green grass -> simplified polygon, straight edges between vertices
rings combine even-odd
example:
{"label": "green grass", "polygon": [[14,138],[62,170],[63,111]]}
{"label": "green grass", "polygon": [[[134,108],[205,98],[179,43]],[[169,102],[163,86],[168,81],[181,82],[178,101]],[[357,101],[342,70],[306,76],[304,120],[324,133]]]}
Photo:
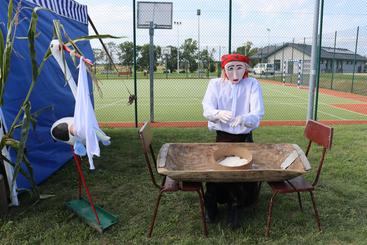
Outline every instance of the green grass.
{"label": "green grass", "polygon": [[[119,222],[103,234],[98,233],[75,217],[71,213],[64,205],[66,201],[77,197],[77,177],[74,164],[70,162],[41,186],[42,194],[56,194],[54,198],[44,200],[33,206],[24,204],[19,208],[13,208],[8,216],[0,220],[0,244],[147,244],[351,244],[367,244],[367,181],[366,177],[367,167],[365,140],[367,129],[363,124],[353,126],[335,126],[334,143],[332,150],[328,153],[317,191],[315,195],[321,217],[322,233],[317,232],[315,220],[312,215],[312,207],[309,195],[303,195],[304,213],[299,211],[296,195],[283,195],[278,197],[274,206],[272,232],[269,240],[264,237],[264,228],[266,220],[267,204],[271,195],[269,187],[264,183],[261,192],[259,206],[255,212],[249,209],[244,211],[241,221],[242,226],[239,230],[233,231],[227,228],[224,221],[209,225],[209,238],[205,239],[201,232],[198,201],[196,193],[173,193],[163,196],[152,240],[147,239],[146,235],[151,219],[155,201],[158,193],[150,181],[137,135],[137,129],[109,129],[105,132],[112,137],[112,145],[102,148],[101,158],[95,158],[96,170],[92,173],[88,172],[86,163],[84,167],[87,181],[96,203],[103,206],[107,210],[119,216]],[[156,152],[165,142],[214,142],[214,135],[205,128],[182,129],[178,128],[153,128]],[[289,143],[297,143],[304,149],[306,143],[303,137],[303,127],[264,127],[256,130],[253,137],[256,142]],[[27,203],[27,195],[21,195],[22,203]],[[306,179],[312,179],[314,171],[306,175]],[[311,157],[311,162],[315,164],[319,157]],[[225,207],[221,206],[220,210],[224,212]]]}
{"label": "green grass", "polygon": [[[154,87],[155,121],[204,121],[205,119],[202,115],[202,107],[201,103],[207,87],[208,79],[155,79]],[[308,105],[308,89],[298,89],[294,87],[284,86],[267,83],[262,83],[263,94],[265,106],[265,115],[264,120],[303,120],[306,118]],[[99,121],[130,122],[135,121],[135,105],[128,105],[128,94],[126,87],[133,93],[134,89],[133,80],[103,80],[102,86],[103,97],[95,96],[95,110]],[[319,105],[318,118],[324,120],[366,120],[366,116],[346,110],[333,107],[332,104],[342,104],[346,103],[357,104],[363,102],[321,94],[319,96]],[[139,121],[145,121],[150,119],[150,98],[149,79],[141,80],[137,80],[138,114]]]}

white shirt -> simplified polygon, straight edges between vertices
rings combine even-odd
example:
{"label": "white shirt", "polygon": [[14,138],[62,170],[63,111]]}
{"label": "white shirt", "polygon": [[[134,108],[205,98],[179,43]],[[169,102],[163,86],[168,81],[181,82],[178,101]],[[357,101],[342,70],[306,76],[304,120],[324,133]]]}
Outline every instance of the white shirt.
{"label": "white shirt", "polygon": [[[202,102],[204,112],[202,113],[208,120],[208,126],[209,130],[218,130],[233,134],[244,134],[248,133],[259,126],[261,120],[264,114],[264,108],[262,94],[262,90],[259,82],[254,78],[244,78],[237,84],[233,84],[229,81],[221,78],[217,78],[209,81],[208,87]],[[233,120],[236,116],[241,116],[247,127],[241,124],[236,127],[230,127],[230,122],[226,123],[220,122],[215,116],[219,110],[223,110],[232,111],[232,116]]]}

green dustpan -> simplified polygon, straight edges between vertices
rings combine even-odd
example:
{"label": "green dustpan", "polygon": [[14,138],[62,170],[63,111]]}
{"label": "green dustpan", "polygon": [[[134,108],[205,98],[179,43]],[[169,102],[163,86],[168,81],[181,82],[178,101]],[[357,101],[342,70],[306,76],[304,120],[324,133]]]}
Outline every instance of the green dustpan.
{"label": "green dustpan", "polygon": [[83,198],[79,198],[81,199],[75,199],[67,202],[66,205],[69,208],[80,217],[88,224],[94,228],[101,233],[106,229],[114,224],[118,222],[118,217],[115,215],[108,212],[99,206],[95,204],[95,209],[96,209],[100,224],[97,223],[96,217],[93,211],[89,202]]}

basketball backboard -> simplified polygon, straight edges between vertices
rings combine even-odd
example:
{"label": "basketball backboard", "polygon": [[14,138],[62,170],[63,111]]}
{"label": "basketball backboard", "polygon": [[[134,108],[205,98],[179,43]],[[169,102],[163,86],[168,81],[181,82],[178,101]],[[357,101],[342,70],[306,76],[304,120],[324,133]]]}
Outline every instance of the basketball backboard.
{"label": "basketball backboard", "polygon": [[150,25],[150,22],[153,22],[155,29],[172,29],[172,9],[173,5],[172,2],[137,2],[137,28],[142,29],[149,29]]}

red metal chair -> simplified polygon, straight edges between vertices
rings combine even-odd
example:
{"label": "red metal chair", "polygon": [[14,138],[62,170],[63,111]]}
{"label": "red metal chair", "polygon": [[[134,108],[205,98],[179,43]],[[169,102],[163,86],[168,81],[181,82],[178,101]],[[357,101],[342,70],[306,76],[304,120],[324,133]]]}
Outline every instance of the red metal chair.
{"label": "red metal chair", "polygon": [[203,188],[202,183],[198,182],[179,182],[174,180],[167,176],[164,176],[161,185],[157,184],[157,183],[153,169],[156,169],[156,158],[152,146],[152,133],[149,122],[146,122],[143,126],[139,131],[139,136],[143,149],[146,162],[149,172],[152,181],[154,185],[159,191],[153,216],[149,230],[148,237],[151,237],[155,222],[161,198],[163,193],[168,192],[175,192],[179,191],[190,192],[197,192],[199,196],[201,217],[202,221],[203,228],[203,232],[206,237],[208,236],[207,226],[204,213],[204,209]]}
{"label": "red metal chair", "polygon": [[278,194],[297,193],[298,197],[299,205],[302,212],[303,210],[300,193],[303,192],[309,192],[311,197],[312,202],[318,229],[321,232],[321,228],[319,214],[316,205],[315,199],[313,193],[318,182],[320,176],[326,153],[326,151],[331,149],[332,144],[333,132],[333,128],[332,128],[321,123],[313,120],[308,120],[305,128],[304,133],[305,138],[309,140],[306,152],[306,156],[309,156],[310,149],[312,143],[316,143],[318,145],[322,147],[322,151],[318,166],[316,175],[313,183],[309,183],[303,176],[299,176],[292,179],[279,182],[267,182],[270,186],[272,191],[272,195],[269,202],[268,210],[267,223],[266,227],[265,236],[269,236],[272,219],[272,210],[275,198]]}

